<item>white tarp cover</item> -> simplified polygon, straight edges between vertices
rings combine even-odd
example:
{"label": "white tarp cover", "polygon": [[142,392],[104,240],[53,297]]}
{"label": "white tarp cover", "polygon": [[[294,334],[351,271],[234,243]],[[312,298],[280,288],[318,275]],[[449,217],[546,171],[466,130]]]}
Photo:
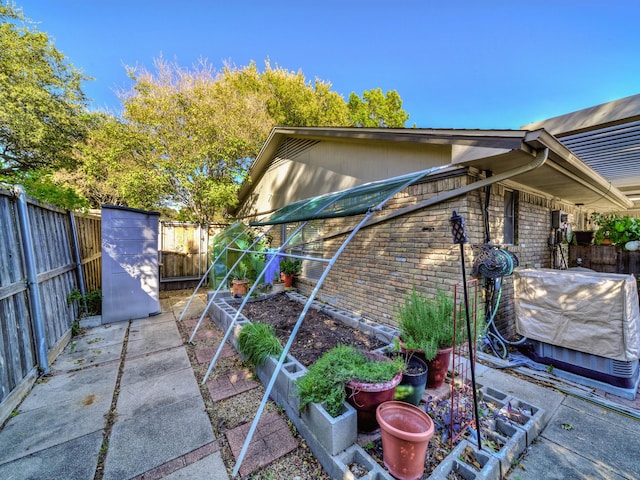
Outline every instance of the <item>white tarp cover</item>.
{"label": "white tarp cover", "polygon": [[582,352],[622,361],[633,361],[640,358],[640,315],[638,303],[638,287],[635,278],[631,275],[592,272],[583,270],[517,269],[514,273],[514,288],[516,327],[518,333],[531,339]]}

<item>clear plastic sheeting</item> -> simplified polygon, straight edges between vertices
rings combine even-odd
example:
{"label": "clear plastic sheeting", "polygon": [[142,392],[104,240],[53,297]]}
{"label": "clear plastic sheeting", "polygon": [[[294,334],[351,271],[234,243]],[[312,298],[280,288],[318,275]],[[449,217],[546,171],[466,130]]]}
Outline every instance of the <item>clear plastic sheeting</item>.
{"label": "clear plastic sheeting", "polygon": [[435,167],[430,169],[375,182],[371,182],[344,190],[330,193],[295,202],[277,210],[266,218],[256,222],[251,222],[252,226],[270,225],[286,223],[292,223],[317,219],[345,217],[362,214],[389,197],[408,184],[414,183],[425,177],[445,168],[443,167]]}
{"label": "clear plastic sheeting", "polygon": [[634,275],[629,275],[571,270],[531,269],[519,269],[514,272],[514,282],[516,329],[520,335],[549,344],[620,361],[633,361],[640,358],[640,314],[638,300],[638,286]]}

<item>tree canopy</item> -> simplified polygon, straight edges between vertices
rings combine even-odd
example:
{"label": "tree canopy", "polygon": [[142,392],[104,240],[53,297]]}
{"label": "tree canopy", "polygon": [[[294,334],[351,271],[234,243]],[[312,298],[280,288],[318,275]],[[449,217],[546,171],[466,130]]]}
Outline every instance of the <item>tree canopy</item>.
{"label": "tree canopy", "polygon": [[39,32],[12,2],[0,0],[0,181],[22,183],[30,194],[70,209],[80,206],[98,207],[104,203],[140,208],[177,211],[179,219],[201,222],[221,221],[226,208],[236,205],[238,188],[247,177],[247,170],[274,126],[323,126],[402,127],[408,118],[397,91],[366,90],[361,97],[352,92],[347,103],[332,87],[331,83],[318,79],[309,82],[301,71],[290,71],[266,61],[261,71],[254,61],[244,67],[226,65],[218,72],[204,61],[189,70],[161,58],[154,60],[153,69],[126,68],[134,87],[120,96],[124,109],[121,117],[102,112],[90,113],[81,86],[88,78],[75,68],[55,46],[46,33]]}
{"label": "tree canopy", "polygon": [[[123,121],[131,135],[136,135],[138,150],[130,155],[143,165],[143,172],[153,172],[154,184],[147,187],[150,175],[132,176],[135,166],[126,169],[126,178],[137,183],[136,191],[158,194],[157,200],[176,207],[182,219],[201,222],[220,220],[224,211],[237,202],[236,194],[251,162],[257,155],[270,130],[276,125],[293,126],[346,126],[358,115],[378,119],[383,126],[399,126],[408,117],[401,108],[401,101],[396,92],[389,92],[386,97],[379,91],[366,92],[355,113],[338,93],[331,91],[331,84],[317,79],[313,83],[307,81],[301,72],[292,72],[266,62],[262,73],[253,62],[243,68],[227,65],[218,73],[204,61],[190,70],[161,58],[154,61],[154,71],[143,69],[129,69],[129,75],[135,82],[133,88],[122,96],[124,107]],[[143,208],[134,198],[121,195],[120,200],[131,206]],[[104,146],[114,135],[103,135],[100,141]],[[97,158],[91,151],[93,146],[83,153],[88,158]],[[112,174],[124,163],[115,162]],[[136,187],[128,182],[117,182],[130,188]],[[352,93],[354,105],[359,97]],[[119,155],[125,153],[118,147]]]}
{"label": "tree canopy", "polygon": [[86,111],[86,98],[81,89],[81,82],[88,79],[66,61],[65,56],[55,48],[46,33],[38,32],[18,9],[14,8],[10,2],[2,1],[0,5],[0,106],[0,178],[7,179],[22,172],[30,172],[67,165],[73,162],[72,146],[84,137],[84,115]]}

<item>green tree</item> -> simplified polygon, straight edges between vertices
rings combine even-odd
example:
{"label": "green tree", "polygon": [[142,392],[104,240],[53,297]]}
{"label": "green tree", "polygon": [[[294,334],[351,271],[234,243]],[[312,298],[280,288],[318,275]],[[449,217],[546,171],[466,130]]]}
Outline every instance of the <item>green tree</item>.
{"label": "green tree", "polygon": [[98,208],[105,203],[143,209],[154,209],[160,207],[169,190],[168,179],[158,171],[153,163],[152,144],[148,141],[148,137],[135,130],[133,125],[106,113],[94,113],[89,116],[88,131],[84,142],[78,144],[76,148],[77,165],[72,169],[63,169],[54,174],[54,181],[62,187],[73,189],[78,196],[85,199],[90,207]]}
{"label": "green tree", "polygon": [[250,159],[256,156],[273,123],[259,94],[239,91],[224,75],[215,73],[206,63],[201,63],[192,72],[158,58],[155,62],[155,74],[144,69],[128,70],[135,83],[133,90],[124,97],[124,119],[140,134],[146,137],[149,147],[144,153],[146,163],[155,167],[154,174],[162,177],[170,185],[163,200],[178,207],[183,219],[202,222],[219,220],[226,207],[237,202],[236,192],[245,175]]}
{"label": "green tree", "polygon": [[312,83],[307,80],[301,71],[295,72],[277,66],[273,67],[267,59],[263,73],[259,71],[255,62],[241,69],[226,66],[224,70],[224,76],[236,85],[240,91],[258,94],[265,104],[274,125],[287,126],[345,126],[349,124],[348,111],[347,106],[342,96],[336,92],[331,92],[331,83],[317,79]]}
{"label": "green tree", "polygon": [[[83,118],[87,101],[81,89],[81,82],[88,79],[66,61],[65,56],[55,48],[46,33],[37,31],[26,17],[8,1],[1,0],[0,5],[0,107],[0,178],[9,181],[20,176],[18,172],[33,172],[40,169],[53,169],[73,163],[72,147],[85,133]],[[46,172],[38,175],[42,179],[48,176]]]}
{"label": "green tree", "polygon": [[398,93],[394,90],[388,91],[385,95],[380,88],[364,91],[361,99],[356,93],[350,93],[348,106],[349,110],[349,120],[351,125],[359,127],[392,128],[403,128],[409,116],[402,108],[402,101]]}

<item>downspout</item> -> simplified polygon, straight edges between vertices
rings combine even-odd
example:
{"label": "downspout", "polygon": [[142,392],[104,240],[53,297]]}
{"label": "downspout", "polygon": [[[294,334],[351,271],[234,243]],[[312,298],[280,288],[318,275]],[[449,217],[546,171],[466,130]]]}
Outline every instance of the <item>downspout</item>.
{"label": "downspout", "polygon": [[13,190],[17,197],[18,216],[20,224],[27,278],[26,284],[29,290],[29,297],[33,318],[33,323],[37,357],[38,363],[43,374],[48,375],[50,371],[48,360],[44,325],[43,321],[41,300],[38,285],[34,251],[27,206],[25,189],[20,185],[16,185]]}

